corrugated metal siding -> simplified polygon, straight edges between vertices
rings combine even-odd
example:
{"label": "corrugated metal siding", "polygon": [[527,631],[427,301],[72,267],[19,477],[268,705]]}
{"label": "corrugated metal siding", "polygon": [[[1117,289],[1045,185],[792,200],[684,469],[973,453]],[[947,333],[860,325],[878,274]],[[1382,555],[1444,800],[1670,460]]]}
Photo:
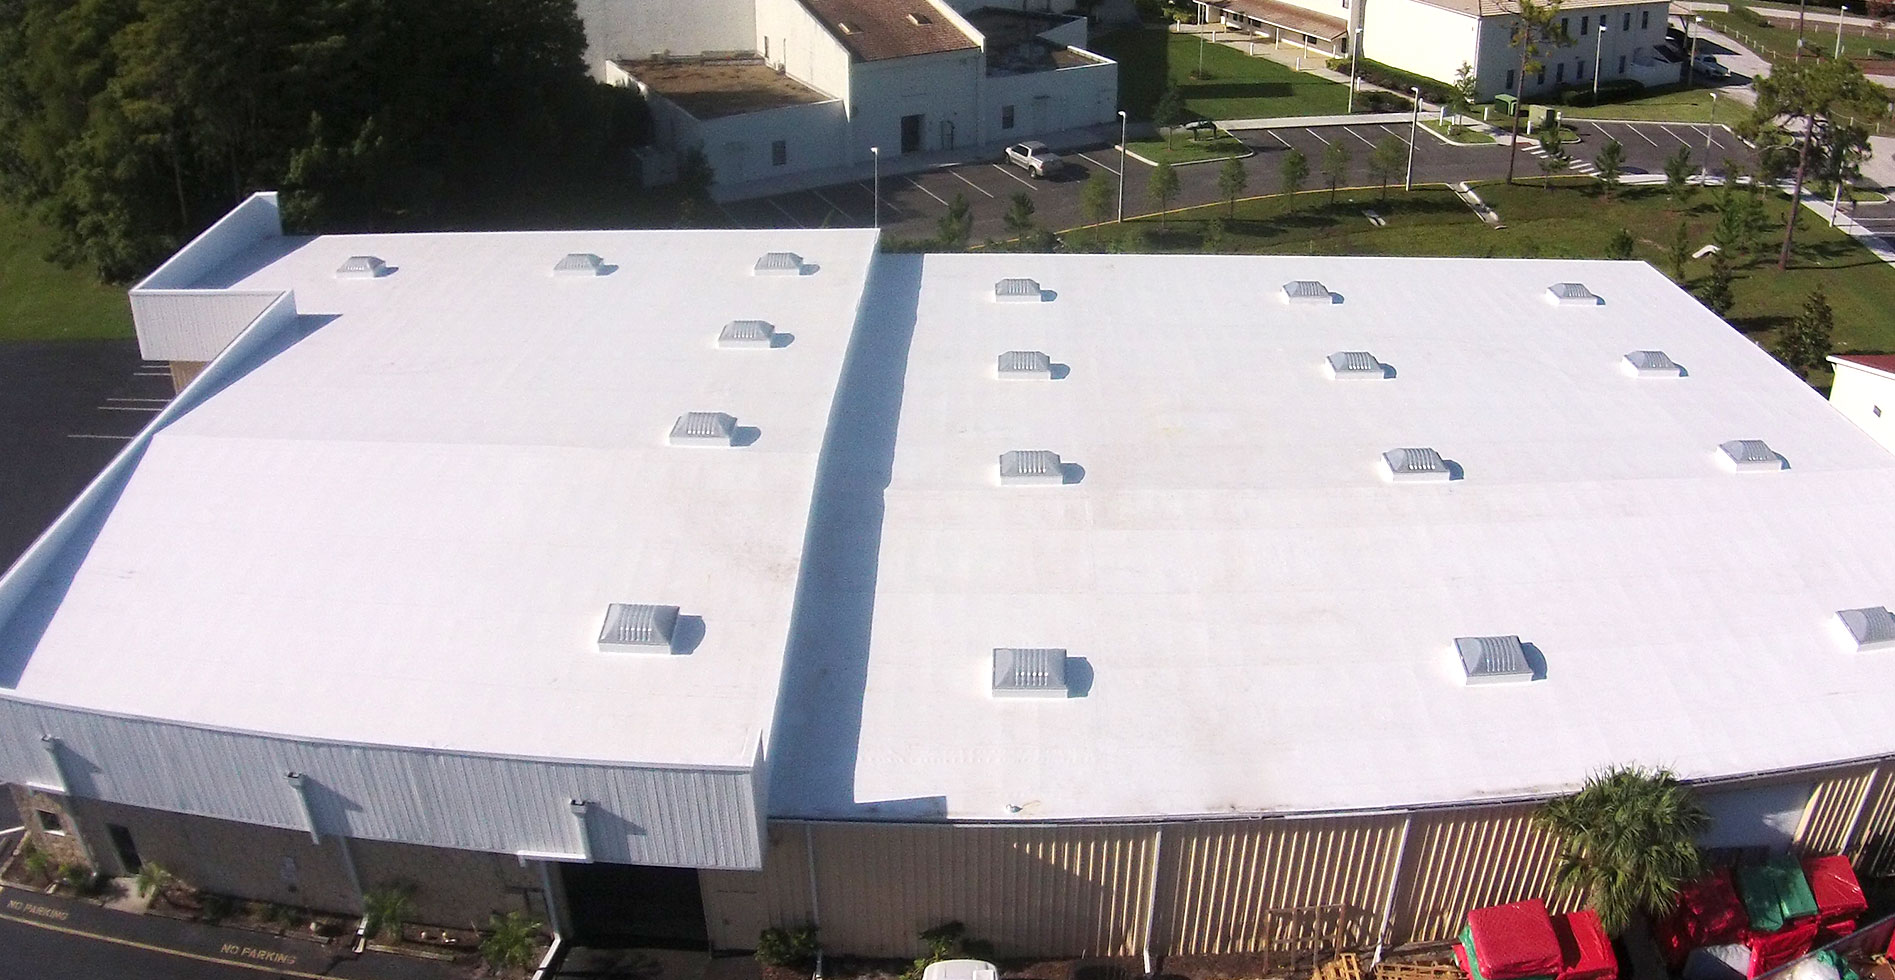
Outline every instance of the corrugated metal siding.
{"label": "corrugated metal siding", "polygon": [[699,875],[712,948],[722,950],[754,949],[758,934],[768,926],[793,928],[816,923],[810,904],[810,884],[805,825],[772,821],[768,828],[763,869],[756,871],[706,871]]}
{"label": "corrugated metal siding", "polygon": [[1841,852],[1864,793],[1876,771],[1875,766],[1861,766],[1826,775],[1815,782],[1795,844],[1800,851],[1812,854],[1832,854]]}
{"label": "corrugated metal siding", "polygon": [[1849,847],[1849,852],[1861,876],[1885,875],[1895,872],[1895,764],[1884,762],[1880,768],[1881,775],[1872,788],[1861,819]]}
{"label": "corrugated metal siding", "polygon": [[211,361],[283,293],[255,291],[194,290],[190,291],[132,291],[130,298],[142,358],[154,360]]}
{"label": "corrugated metal siding", "polygon": [[367,747],[219,731],[0,699],[0,781],[59,784],[39,737],[49,733],[60,739],[65,772],[75,796],[292,829],[305,825],[299,802],[283,774],[302,771],[321,831],[354,837],[503,853],[522,851],[574,853],[581,849],[566,803],[571,797],[594,801],[589,835],[593,856],[601,861],[709,868],[757,868],[762,860],[753,772],[640,768],[507,758],[385,747]]}
{"label": "corrugated metal siding", "polygon": [[1556,840],[1532,824],[1533,805],[1510,806],[1416,813],[1406,851],[1390,940],[1396,943],[1445,941],[1455,936],[1468,909],[1537,897],[1545,898],[1555,912],[1577,907],[1574,896],[1552,894]]}
{"label": "corrugated metal siding", "polygon": [[1341,939],[1346,946],[1373,945],[1402,833],[1401,814],[1354,818],[1197,823],[1165,826],[1159,924],[1154,944],[1175,955],[1270,951],[1292,953]]}

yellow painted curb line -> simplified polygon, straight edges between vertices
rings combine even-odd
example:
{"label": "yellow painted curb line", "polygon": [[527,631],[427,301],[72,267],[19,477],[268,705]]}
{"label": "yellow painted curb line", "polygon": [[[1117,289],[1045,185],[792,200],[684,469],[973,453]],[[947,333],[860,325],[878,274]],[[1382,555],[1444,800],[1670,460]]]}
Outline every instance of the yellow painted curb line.
{"label": "yellow painted curb line", "polygon": [[223,958],[168,948],[122,938],[92,933],[82,930],[0,912],[0,919],[64,934],[101,941],[203,962],[310,980],[334,980],[333,976]]}

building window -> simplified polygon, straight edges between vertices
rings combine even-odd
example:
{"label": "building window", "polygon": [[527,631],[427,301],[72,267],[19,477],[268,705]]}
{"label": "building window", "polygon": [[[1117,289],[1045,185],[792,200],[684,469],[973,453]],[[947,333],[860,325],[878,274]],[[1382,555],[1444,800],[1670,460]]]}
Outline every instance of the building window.
{"label": "building window", "polygon": [[1570,38],[1570,17],[1562,17],[1560,24],[1560,32]]}
{"label": "building window", "polygon": [[1543,64],[1538,70],[1535,84],[1542,86],[1545,84],[1546,78],[1546,73]]}
{"label": "building window", "polygon": [[1575,79],[1582,82],[1586,77],[1587,64],[1583,59],[1579,59],[1576,65],[1576,72]]}
{"label": "building window", "polygon": [[1649,30],[1649,10],[1642,10],[1640,13],[1640,31]]}
{"label": "building window", "polygon": [[1620,55],[1618,59],[1618,64],[1617,73],[1621,75],[1625,74],[1627,60],[1626,56]]}
{"label": "building window", "polygon": [[784,166],[787,162],[787,142],[783,140],[773,141],[771,148],[772,166]]}
{"label": "building window", "polygon": [[1621,31],[1629,31],[1631,22],[1631,13],[1628,11],[1623,13]]}
{"label": "building window", "polygon": [[1589,14],[1581,17],[1580,31],[1580,35],[1584,36],[1589,33],[1590,19]]}
{"label": "building window", "polygon": [[1556,76],[1555,80],[1556,84],[1564,84],[1566,72],[1564,62],[1556,66]]}
{"label": "building window", "polygon": [[65,833],[63,822],[58,814],[52,811],[42,809],[35,811],[40,830],[46,833],[62,835]]}
{"label": "building window", "polygon": [[1509,69],[1506,74],[1504,88],[1509,91],[1514,90],[1515,76],[1515,70]]}
{"label": "building window", "polygon": [[1015,124],[1015,106],[1011,105],[1004,105],[1001,110],[1001,129],[1012,129]]}

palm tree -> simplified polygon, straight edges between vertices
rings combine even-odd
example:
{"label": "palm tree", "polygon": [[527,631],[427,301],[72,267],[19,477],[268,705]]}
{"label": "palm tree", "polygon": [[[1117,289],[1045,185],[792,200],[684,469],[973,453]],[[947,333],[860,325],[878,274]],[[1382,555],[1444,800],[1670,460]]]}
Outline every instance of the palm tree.
{"label": "palm tree", "polygon": [[364,913],[364,931],[369,938],[401,940],[403,928],[415,914],[414,895],[416,888],[413,884],[405,882],[390,882],[369,891],[363,895]]}
{"label": "palm tree", "polygon": [[531,965],[542,923],[528,917],[516,909],[503,917],[496,915],[491,918],[488,932],[479,945],[479,952],[488,965],[496,971],[509,970],[523,970]]}
{"label": "palm tree", "polygon": [[1674,908],[1680,886],[1700,874],[1703,859],[1696,842],[1710,819],[1691,791],[1667,770],[1621,765],[1593,775],[1576,794],[1547,801],[1535,814],[1536,823],[1560,838],[1555,879],[1560,886],[1586,894],[1608,933],[1619,934],[1640,914],[1664,915]]}
{"label": "palm tree", "polygon": [[175,875],[157,863],[148,861],[142,863],[135,877],[136,894],[141,898],[149,898],[152,904],[169,904],[167,893],[177,880]]}

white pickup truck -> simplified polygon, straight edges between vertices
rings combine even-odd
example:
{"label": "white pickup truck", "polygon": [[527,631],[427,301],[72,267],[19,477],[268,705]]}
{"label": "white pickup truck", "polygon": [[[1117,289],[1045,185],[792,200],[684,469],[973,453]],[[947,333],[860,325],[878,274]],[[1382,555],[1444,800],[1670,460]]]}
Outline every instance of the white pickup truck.
{"label": "white pickup truck", "polygon": [[1059,174],[1066,166],[1065,161],[1043,143],[1038,141],[1027,141],[1007,147],[1004,152],[1008,161],[1024,169],[1034,178],[1043,178]]}

